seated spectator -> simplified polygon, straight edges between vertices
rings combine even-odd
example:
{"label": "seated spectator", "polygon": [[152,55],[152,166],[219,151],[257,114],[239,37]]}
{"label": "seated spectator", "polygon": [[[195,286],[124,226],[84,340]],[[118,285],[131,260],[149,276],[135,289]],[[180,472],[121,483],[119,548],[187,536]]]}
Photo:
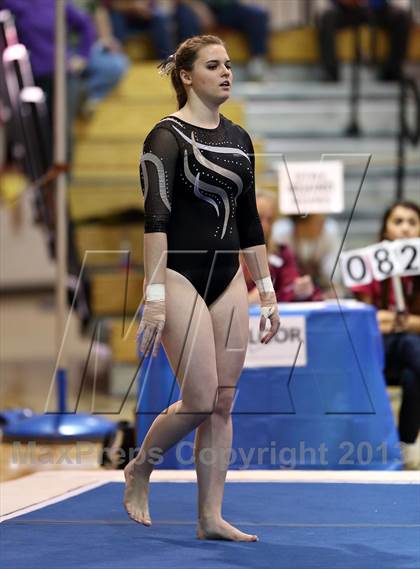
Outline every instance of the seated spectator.
{"label": "seated spectator", "polygon": [[321,54],[321,60],[326,80],[339,81],[339,70],[335,44],[335,37],[336,31],[342,28],[366,23],[383,28],[388,32],[390,43],[390,48],[388,56],[379,73],[379,80],[398,80],[401,75],[402,65],[405,57],[410,26],[410,15],[408,11],[393,5],[387,0],[330,0],[332,6],[320,14],[318,20],[319,35]]}
{"label": "seated spectator", "polygon": [[112,25],[108,12],[103,5],[101,0],[74,0],[75,4],[90,14],[96,24],[97,39],[90,52],[87,67],[85,73],[85,84],[86,96],[82,108],[82,112],[85,117],[90,117],[99,102],[107,96],[118,83],[129,67],[129,61],[127,56],[123,52],[122,44],[113,36]]}
{"label": "seated spectator", "polygon": [[114,35],[120,42],[124,43],[128,38],[141,32],[145,32],[149,34],[156,53],[156,58],[164,60],[176,50],[171,36],[170,23],[168,17],[161,11],[156,0],[102,0],[104,5],[108,9],[110,16]]}
{"label": "seated spectator", "polygon": [[240,0],[178,0],[175,15],[178,31],[179,41],[183,41],[190,37],[204,33],[211,33],[217,25],[226,26],[244,33],[248,41],[251,54],[251,58],[248,65],[248,74],[250,80],[263,80],[266,70],[266,59],[268,48],[269,26],[268,12],[260,6],[240,3]]}
{"label": "seated spectator", "polygon": [[[338,251],[339,233],[338,225],[334,220],[323,215],[315,214],[310,214],[306,216],[292,216],[278,220],[273,227],[272,238],[278,244],[288,244],[296,257],[299,272],[310,275],[316,287],[320,288],[327,296],[331,296],[331,275],[335,265]],[[341,286],[334,280],[334,286],[337,293],[341,294]]]}
{"label": "seated spectator", "polygon": [[[420,276],[401,278],[408,313],[402,315],[397,314],[391,279],[379,282],[374,280],[368,285],[353,287],[353,292],[359,300],[376,306],[378,323],[383,336],[385,355],[385,374],[388,385],[401,385],[403,391],[399,419],[399,432],[405,464],[408,468],[420,466],[420,458],[415,444],[420,428]],[[420,237],[420,208],[414,203],[401,201],[394,204],[385,212],[379,240],[391,240]]]}
{"label": "seated spectator", "polygon": [[[320,292],[316,290],[309,275],[300,276],[292,251],[285,245],[274,245],[271,239],[271,230],[277,214],[276,197],[268,191],[257,191],[257,206],[269,254],[268,258],[270,273],[278,302],[307,301],[318,300],[322,299]],[[245,278],[248,290],[248,300],[250,304],[259,303],[259,295],[255,285],[247,269],[246,265],[241,257],[241,263]]]}
{"label": "seated spectator", "polygon": [[[55,45],[55,3],[42,0],[1,0],[0,7],[10,10],[14,17],[19,40],[28,50],[35,83],[44,90],[46,94],[47,104],[52,117],[52,112],[54,81]],[[93,22],[87,14],[74,6],[71,2],[66,2],[66,22],[69,32],[77,35],[77,44],[75,48],[68,51],[68,82],[69,124],[75,115],[80,91],[80,75],[86,69],[90,53],[95,40],[96,34]]]}

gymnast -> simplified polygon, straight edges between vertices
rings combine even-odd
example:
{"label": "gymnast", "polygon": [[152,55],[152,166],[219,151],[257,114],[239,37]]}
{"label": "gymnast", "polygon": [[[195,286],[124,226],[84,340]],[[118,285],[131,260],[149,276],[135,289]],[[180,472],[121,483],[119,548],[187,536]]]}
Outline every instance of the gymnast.
{"label": "gymnast", "polygon": [[247,288],[239,260],[239,251],[243,253],[247,267],[259,291],[261,308],[260,341],[266,344],[276,335],[280,324],[276,297],[271,280],[264,237],[256,205],[255,192],[254,152],[251,138],[245,130],[219,113],[219,108],[230,96],[232,85],[231,64],[223,42],[217,36],[203,35],[187,39],[161,65],[161,74],[170,74],[177,98],[179,110],[161,119],[145,138],[140,166],[140,177],[144,198],[145,220],[144,240],[145,258],[144,309],[138,332],[138,349],[141,356],[156,355],[161,342],[180,387],[181,399],[168,407],[153,422],[137,455],[124,469],[126,484],[123,504],[132,519],[147,526],[151,525],[148,503],[149,478],[158,458],[195,428],[194,456],[197,476],[198,498],[197,538],[239,541],[258,541],[258,536],[244,533],[223,519],[222,507],[225,479],[230,459],[232,440],[232,424],[231,411],[237,382],[243,368],[249,332]]}

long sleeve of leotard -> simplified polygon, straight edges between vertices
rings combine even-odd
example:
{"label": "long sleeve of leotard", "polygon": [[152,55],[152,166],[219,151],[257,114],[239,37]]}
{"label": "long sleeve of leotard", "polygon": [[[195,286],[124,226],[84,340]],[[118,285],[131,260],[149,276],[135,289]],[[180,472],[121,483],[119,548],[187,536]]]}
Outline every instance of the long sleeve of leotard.
{"label": "long sleeve of leotard", "polygon": [[237,224],[239,235],[241,250],[253,246],[265,244],[264,235],[257,208],[255,190],[255,160],[253,144],[248,134],[243,130],[247,143],[247,153],[250,159],[252,175],[252,181],[239,197],[238,199],[237,220]]}
{"label": "long sleeve of leotard", "polygon": [[178,147],[175,137],[165,128],[155,128],[147,137],[144,144],[140,165],[140,177],[144,198],[145,225],[144,250],[145,285],[154,284],[165,284],[165,278],[167,262],[167,232],[171,211],[173,186],[178,153]]}
{"label": "long sleeve of leotard", "polygon": [[172,204],[172,197],[178,154],[178,145],[174,135],[168,129],[155,127],[149,134],[144,143],[140,166],[140,177],[144,198],[145,228],[145,233],[163,232],[167,233]]}

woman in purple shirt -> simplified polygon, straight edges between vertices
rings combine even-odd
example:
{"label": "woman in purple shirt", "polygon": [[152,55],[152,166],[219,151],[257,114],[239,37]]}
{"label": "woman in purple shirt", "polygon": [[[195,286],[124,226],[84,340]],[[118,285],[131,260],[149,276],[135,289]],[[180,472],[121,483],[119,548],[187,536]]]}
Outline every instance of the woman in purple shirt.
{"label": "woman in purple shirt", "polygon": [[[70,124],[75,116],[82,89],[86,90],[88,99],[99,101],[114,87],[128,67],[128,61],[125,54],[108,51],[97,41],[97,33],[90,14],[74,6],[71,1],[66,1],[66,24],[69,36],[68,41],[69,45],[67,63],[68,78],[69,120]],[[55,2],[40,0],[0,0],[0,7],[10,10],[14,16],[19,40],[28,50],[35,82],[45,91],[50,112],[53,98],[53,86],[55,50]],[[73,36],[78,36],[75,42]]]}
{"label": "woman in purple shirt", "polygon": [[[54,72],[55,21],[55,2],[48,2],[41,0],[0,0],[0,8],[10,10],[14,16],[20,42],[26,46],[29,52],[33,72],[35,79],[51,78]],[[69,51],[68,62],[68,72],[77,72],[84,68],[87,64],[92,46],[96,38],[95,28],[88,14],[74,7],[71,2],[66,2],[66,21],[68,30],[77,34],[79,39],[75,51]]]}

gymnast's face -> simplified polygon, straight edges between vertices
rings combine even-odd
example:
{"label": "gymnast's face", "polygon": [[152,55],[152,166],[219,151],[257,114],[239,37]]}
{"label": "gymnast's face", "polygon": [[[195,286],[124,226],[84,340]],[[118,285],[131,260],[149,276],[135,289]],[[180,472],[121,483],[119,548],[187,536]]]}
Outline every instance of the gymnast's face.
{"label": "gymnast's face", "polygon": [[420,220],[417,213],[414,210],[400,206],[396,206],[392,211],[387,221],[385,231],[385,238],[389,240],[408,238],[414,238],[420,236]]}
{"label": "gymnast's face", "polygon": [[232,73],[230,59],[223,45],[213,44],[202,48],[199,50],[191,72],[182,71],[182,78],[186,86],[190,88],[200,99],[215,105],[220,105],[229,98],[232,85]]}

